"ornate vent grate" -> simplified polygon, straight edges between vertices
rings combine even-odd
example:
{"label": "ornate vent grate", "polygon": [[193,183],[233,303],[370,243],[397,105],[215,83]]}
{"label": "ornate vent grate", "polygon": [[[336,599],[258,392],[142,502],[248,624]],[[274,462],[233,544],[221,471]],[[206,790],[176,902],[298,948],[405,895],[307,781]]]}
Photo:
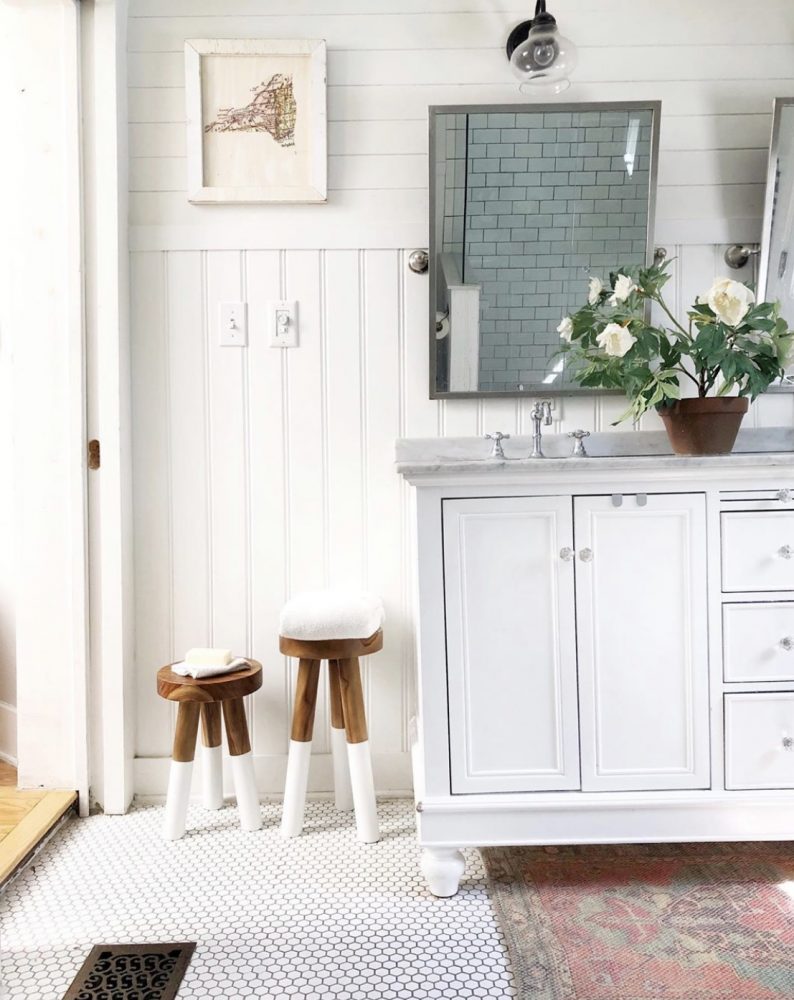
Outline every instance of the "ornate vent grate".
{"label": "ornate vent grate", "polygon": [[123,944],[119,945],[101,944],[93,947],[63,1000],[174,1000],[195,948],[195,943],[178,942],[174,943],[153,943],[138,945]]}

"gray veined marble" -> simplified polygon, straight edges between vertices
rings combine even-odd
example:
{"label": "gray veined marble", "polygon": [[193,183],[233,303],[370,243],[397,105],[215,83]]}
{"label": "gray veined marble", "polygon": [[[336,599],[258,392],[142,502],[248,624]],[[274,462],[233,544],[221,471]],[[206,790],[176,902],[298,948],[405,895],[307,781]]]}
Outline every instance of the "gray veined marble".
{"label": "gray veined marble", "polygon": [[550,434],[543,437],[544,459],[531,459],[532,436],[518,436],[503,439],[504,459],[490,457],[492,442],[483,438],[430,438],[400,439],[395,443],[397,472],[406,476],[439,473],[469,472],[486,474],[499,472],[568,470],[594,465],[601,469],[635,469],[639,466],[658,468],[687,466],[694,468],[701,467],[754,465],[771,466],[790,465],[794,460],[794,427],[762,428],[741,430],[732,455],[684,457],[673,455],[665,432],[617,432],[593,433],[587,439],[588,458],[571,458],[572,440],[565,434]]}

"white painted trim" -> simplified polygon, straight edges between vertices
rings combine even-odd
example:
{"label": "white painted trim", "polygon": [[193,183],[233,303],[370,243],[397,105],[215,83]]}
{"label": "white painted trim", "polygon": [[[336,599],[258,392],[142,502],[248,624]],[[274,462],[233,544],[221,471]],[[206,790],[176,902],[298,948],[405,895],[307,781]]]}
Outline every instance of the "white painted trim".
{"label": "white painted trim", "polygon": [[63,84],[65,138],[68,151],[65,208],[68,241],[66,267],[69,274],[68,289],[69,370],[67,374],[70,448],[67,476],[71,527],[69,533],[72,548],[71,585],[72,604],[73,736],[75,775],[81,816],[88,816],[89,798],[88,675],[89,669],[88,592],[88,553],[86,431],[86,384],[84,302],[84,226],[82,167],[81,11],[79,4],[64,4],[65,36],[73,41],[63,52],[64,77]]}
{"label": "white painted trim", "polygon": [[[327,201],[327,119],[326,96],[326,45],[324,40],[288,39],[190,39],[185,42],[186,145],[188,168],[188,200],[193,203],[256,203],[267,202],[314,203]],[[202,106],[201,57],[208,54],[244,55],[273,54],[307,55],[310,60],[311,113],[312,121],[309,130],[312,143],[310,181],[305,187],[274,188],[266,187],[209,187],[204,184],[203,155],[203,139],[204,119]]]}
{"label": "white painted trim", "polygon": [[0,700],[0,759],[15,766],[17,762],[17,708],[12,705]]}
{"label": "white painted trim", "polygon": [[101,443],[101,469],[90,474],[91,620],[93,748],[92,757],[92,793],[107,813],[124,813],[133,798],[134,673],[132,624],[131,431],[130,392],[126,158],[126,1],[114,0],[110,3],[86,3],[84,78],[86,274],[86,310],[88,370],[88,431],[85,437],[97,437]]}

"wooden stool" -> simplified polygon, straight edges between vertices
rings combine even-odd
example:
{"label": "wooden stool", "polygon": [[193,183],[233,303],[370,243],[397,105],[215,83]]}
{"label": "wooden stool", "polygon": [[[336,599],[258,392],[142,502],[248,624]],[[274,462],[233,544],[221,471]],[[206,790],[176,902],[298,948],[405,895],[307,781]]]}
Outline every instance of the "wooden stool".
{"label": "wooden stool", "polygon": [[[341,810],[355,809],[358,839],[369,844],[380,839],[365,711],[358,658],[379,651],[383,644],[383,609],[379,600],[368,595],[331,594],[302,595],[288,604],[282,613],[279,645],[282,653],[299,659],[299,663],[286,780],[281,831],[284,837],[298,836],[302,831],[320,666],[322,659],[329,663],[331,730],[336,807]],[[320,637],[324,631],[337,631],[346,624],[373,629],[367,638]],[[310,609],[310,621],[302,624],[300,618],[303,607]],[[327,612],[340,607],[345,609],[344,616]]]}
{"label": "wooden stool", "polygon": [[225,728],[241,825],[246,831],[260,830],[261,818],[243,698],[260,688],[262,683],[262,667],[257,661],[248,659],[248,666],[227,674],[198,679],[173,673],[170,665],[161,668],[157,675],[157,692],[166,700],[179,702],[167,796],[164,829],[165,839],[176,840],[184,834],[199,721],[202,725],[203,781],[203,801],[206,808],[217,809],[223,805],[222,782],[222,713]]}

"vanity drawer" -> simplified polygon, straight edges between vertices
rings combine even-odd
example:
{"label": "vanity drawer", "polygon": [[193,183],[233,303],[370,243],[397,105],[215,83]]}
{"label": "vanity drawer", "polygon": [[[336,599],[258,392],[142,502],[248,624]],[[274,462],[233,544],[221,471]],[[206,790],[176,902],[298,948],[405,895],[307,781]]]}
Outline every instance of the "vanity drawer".
{"label": "vanity drawer", "polygon": [[777,789],[794,788],[794,693],[745,693],[725,695],[725,784],[727,789]]}
{"label": "vanity drawer", "polygon": [[724,678],[726,682],[794,680],[794,602],[770,602],[766,603],[723,604],[723,652]]}
{"label": "vanity drawer", "polygon": [[722,588],[724,592],[759,591],[781,591],[794,590],[794,511],[746,512],[721,513],[722,569]]}

